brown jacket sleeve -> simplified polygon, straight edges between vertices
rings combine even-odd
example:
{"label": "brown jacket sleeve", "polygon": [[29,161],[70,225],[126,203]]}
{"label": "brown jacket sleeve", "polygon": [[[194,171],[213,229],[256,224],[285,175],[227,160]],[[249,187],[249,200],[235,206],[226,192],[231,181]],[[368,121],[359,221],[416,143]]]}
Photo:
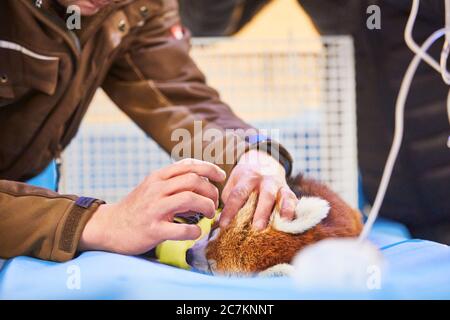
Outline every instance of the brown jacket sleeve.
{"label": "brown jacket sleeve", "polygon": [[94,199],[81,197],[60,195],[49,190],[11,181],[0,180],[0,258],[4,259],[22,255],[31,256],[45,260],[62,261],[70,260],[75,254],[82,231],[92,214],[102,202]]}
{"label": "brown jacket sleeve", "polygon": [[[116,60],[103,85],[104,90],[119,107],[142,129],[161,145],[169,154],[176,145],[180,146],[185,142],[185,149],[191,152],[178,157],[179,153],[171,154],[176,158],[193,157],[216,163],[229,173],[235,164],[230,158],[237,160],[249,147],[242,132],[250,129],[256,134],[256,130],[236,116],[227,104],[221,101],[217,92],[206,84],[205,78],[189,55],[190,37],[187,30],[181,38],[177,0],[167,0],[158,12],[153,12],[156,16],[148,20],[145,25],[134,34],[128,35],[131,43]],[[177,129],[184,129],[193,137],[200,140],[183,141],[180,145],[178,139],[170,139]],[[204,135],[208,128],[222,133],[222,138],[209,141],[198,135],[200,124]],[[218,146],[212,157],[205,158],[205,151],[211,150]],[[240,132],[229,133],[228,129],[240,129]],[[283,148],[286,158],[290,159],[289,154]],[[234,153],[234,157],[226,157]],[[233,138],[235,143],[229,143]]]}

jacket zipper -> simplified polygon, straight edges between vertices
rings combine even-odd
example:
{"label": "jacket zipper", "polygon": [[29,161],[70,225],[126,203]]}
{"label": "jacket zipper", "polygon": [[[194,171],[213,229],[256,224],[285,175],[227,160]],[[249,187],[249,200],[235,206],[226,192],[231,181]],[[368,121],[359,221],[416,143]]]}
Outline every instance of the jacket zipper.
{"label": "jacket zipper", "polygon": [[50,28],[57,32],[65,41],[69,46],[75,58],[77,64],[80,57],[81,49],[80,42],[78,38],[75,33],[67,29],[65,25],[62,20],[56,17],[51,16],[43,11],[37,8],[27,0],[20,0],[30,11]]}
{"label": "jacket zipper", "polygon": [[[75,65],[73,70],[76,70],[79,63],[81,52],[81,48],[80,41],[75,33],[67,29],[65,25],[62,20],[56,17],[51,16],[47,14],[43,11],[39,10],[31,4],[26,0],[22,0],[22,3],[27,6],[32,13],[49,27],[61,36],[68,45],[72,53],[73,57],[73,61]],[[61,170],[63,162],[61,155],[63,150],[61,143],[59,140],[56,150],[54,157],[55,157],[56,171],[56,185],[55,187],[57,193],[60,188],[61,174]],[[79,105],[74,109],[78,109]]]}

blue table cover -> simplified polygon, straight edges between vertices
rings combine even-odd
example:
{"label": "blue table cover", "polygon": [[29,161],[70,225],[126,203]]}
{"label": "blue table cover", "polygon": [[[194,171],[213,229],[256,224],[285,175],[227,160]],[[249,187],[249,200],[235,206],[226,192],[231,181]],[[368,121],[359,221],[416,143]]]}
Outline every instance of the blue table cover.
{"label": "blue table cover", "polygon": [[[381,226],[380,230],[374,230],[371,239],[381,250],[388,264],[387,274],[384,275],[381,288],[376,290],[356,291],[344,287],[332,290],[313,288],[298,288],[290,278],[229,278],[212,276],[163,265],[140,258],[101,252],[88,252],[82,254],[74,260],[64,263],[49,262],[27,257],[18,257],[7,261],[0,272],[0,299],[313,299],[317,298],[328,299],[344,299],[348,298],[367,299],[450,299],[450,250],[448,246],[428,241],[403,238],[399,233],[384,233],[385,226]],[[67,285],[75,271],[80,279],[77,286]]]}
{"label": "blue table cover", "polygon": [[[74,260],[63,263],[48,262],[28,257],[19,257],[6,261],[0,271],[0,299],[317,299],[344,299],[348,298],[365,299],[450,299],[450,246],[424,240],[410,239],[407,231],[402,225],[379,219],[369,239],[381,250],[388,266],[383,277],[381,289],[357,291],[344,287],[336,289],[297,287],[290,278],[229,278],[207,275],[163,265],[140,258],[102,252],[88,252],[82,254]],[[54,180],[39,180],[34,183],[43,186],[54,186]],[[73,283],[73,275],[77,275],[78,282]],[[50,173],[55,171],[49,166]]]}

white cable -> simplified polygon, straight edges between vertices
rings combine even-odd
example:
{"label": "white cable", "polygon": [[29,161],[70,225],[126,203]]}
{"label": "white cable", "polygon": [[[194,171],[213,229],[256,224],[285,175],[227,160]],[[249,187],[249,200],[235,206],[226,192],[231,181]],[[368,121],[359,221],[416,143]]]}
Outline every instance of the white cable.
{"label": "white cable", "polygon": [[[441,54],[441,71],[443,75],[444,80],[448,84],[450,84],[450,75],[447,71],[447,63],[450,51],[450,0],[445,0],[445,12],[446,10],[445,19],[446,28],[447,30],[446,35],[446,39],[443,50]],[[449,91],[447,101],[447,111],[449,123],[450,123],[450,89]],[[450,135],[447,141],[448,148],[450,148]]]}
{"label": "white cable", "polygon": [[[418,55],[432,67],[441,74],[443,81],[448,85],[450,85],[450,74],[447,69],[447,63],[450,53],[450,0],[445,0],[445,25],[446,29],[445,36],[445,41],[441,52],[440,59],[439,63],[432,57],[426,52],[420,51],[419,47],[413,38],[413,29],[417,18],[418,12],[420,5],[420,0],[413,0],[411,11],[405,29],[405,41],[408,46],[414,53]],[[450,99],[448,99],[447,107],[447,111],[449,118],[450,123]],[[450,148],[450,136],[448,142]]]}
{"label": "white cable", "polygon": [[[447,111],[449,123],[450,123],[450,89],[447,97]],[[449,136],[448,142],[448,146],[450,149],[450,138]]]}
{"label": "white cable", "polygon": [[449,42],[446,40],[444,44],[443,49],[441,52],[440,59],[440,66],[442,78],[446,84],[450,85],[450,74],[447,70],[447,63],[449,55],[450,49]]}
{"label": "white cable", "polygon": [[[442,51],[441,50],[440,61],[440,68],[442,76],[443,79],[446,84],[450,85],[450,74],[447,70],[447,63],[450,51],[450,31],[447,31],[445,40]],[[447,29],[450,28],[450,0],[445,0],[445,11],[446,9],[445,18],[445,25]]]}
{"label": "white cable", "polygon": [[[404,112],[406,101],[413,78],[422,59],[427,60],[424,58],[428,55],[426,52],[431,46],[435,42],[447,32],[450,32],[448,28],[443,28],[433,33],[430,37],[429,36],[422,46],[414,49],[417,53],[409,65],[402,82],[395,106],[395,126],[393,142],[385,166],[381,180],[374,203],[362,232],[359,238],[359,242],[365,240],[370,232],[377,217],[383,201],[392,173],[402,142],[404,129]],[[417,15],[417,13],[412,10],[411,14]],[[407,33],[405,29],[405,38]]]}
{"label": "white cable", "polygon": [[445,26],[447,29],[446,34],[446,38],[447,42],[450,42],[450,30],[447,28],[450,28],[450,0],[445,0],[445,12],[446,10],[445,17]]}
{"label": "white cable", "polygon": [[426,52],[422,51],[418,45],[413,38],[413,30],[417,17],[420,4],[420,0],[413,0],[411,11],[406,25],[404,35],[405,41],[408,47],[417,55],[418,55],[426,62],[438,72],[441,73],[441,67],[439,63],[431,56]]}

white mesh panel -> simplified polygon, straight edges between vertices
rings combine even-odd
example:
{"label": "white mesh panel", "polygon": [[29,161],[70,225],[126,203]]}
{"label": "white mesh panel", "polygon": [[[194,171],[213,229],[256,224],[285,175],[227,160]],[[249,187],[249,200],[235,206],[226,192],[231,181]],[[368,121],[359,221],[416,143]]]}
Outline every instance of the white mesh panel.
{"label": "white mesh panel", "polygon": [[[357,205],[357,177],[354,63],[351,38],[338,36],[311,40],[282,41],[223,39],[194,39],[192,55],[207,77],[208,83],[220,91],[223,100],[231,105],[236,114],[257,127],[270,130],[277,129],[280,136],[273,136],[289,150],[294,158],[294,172],[300,172],[327,183],[353,205]],[[61,192],[97,197],[109,201],[115,201],[122,197],[141,181],[148,173],[169,163],[169,157],[127,118],[109,104],[94,104],[86,117],[77,136],[64,153],[61,186]]]}

